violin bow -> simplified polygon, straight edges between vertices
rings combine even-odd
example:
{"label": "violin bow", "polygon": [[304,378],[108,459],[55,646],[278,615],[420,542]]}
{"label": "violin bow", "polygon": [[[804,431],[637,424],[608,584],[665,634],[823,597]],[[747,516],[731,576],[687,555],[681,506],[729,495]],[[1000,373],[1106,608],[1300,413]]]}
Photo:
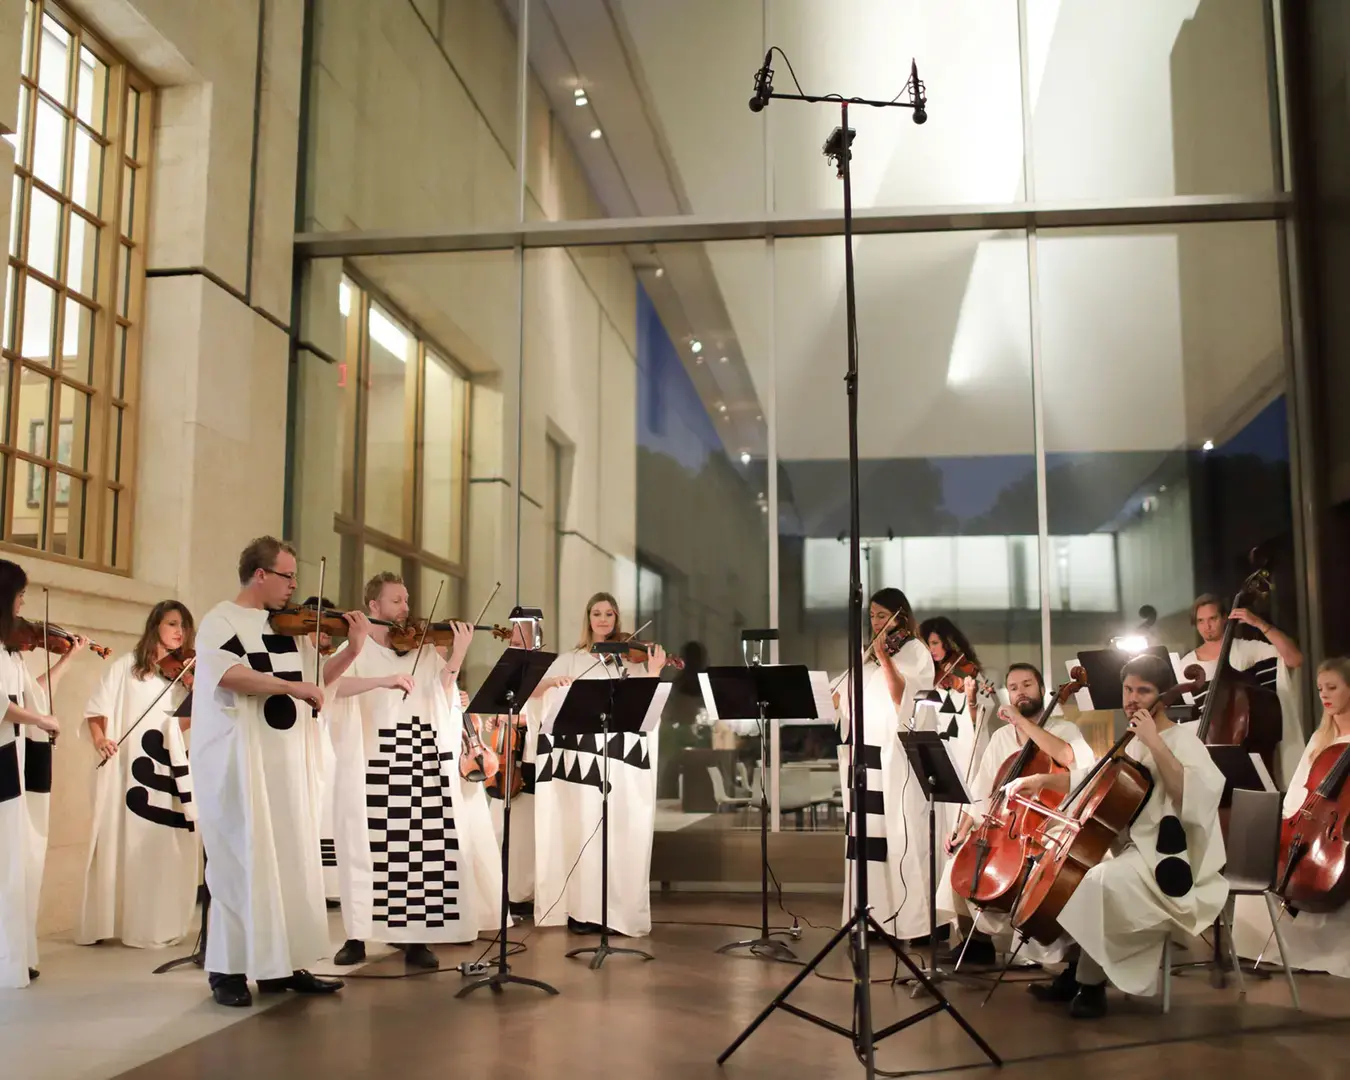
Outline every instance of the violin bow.
{"label": "violin bow", "polygon": [[[322,664],[321,631],[326,567],[326,556],[321,556],[319,570],[319,583],[316,601],[316,624],[314,645],[315,649],[314,676],[314,684],[321,692]],[[316,707],[312,707],[312,715],[317,718],[320,710]]]}
{"label": "violin bow", "polygon": [[[159,693],[115,744],[119,750],[122,744],[168,692],[181,681],[188,671],[192,669],[195,664],[196,656],[186,662],[180,671],[168,685],[161,689]],[[108,757],[104,758],[95,766],[100,769],[112,759],[112,754]]]}
{"label": "violin bow", "polygon": [[[866,663],[868,659],[874,655],[876,643],[886,634],[897,617],[899,613],[895,612],[890,617],[880,632],[875,635],[863,657],[863,663]],[[832,694],[841,685],[851,672],[846,669],[830,688]]]}
{"label": "violin bow", "polygon": [[[410,678],[414,677],[431,624],[446,580],[443,577],[439,583],[436,595],[425,619],[415,655],[413,667],[410,673]],[[409,691],[405,689],[401,700],[406,701]]]}
{"label": "violin bow", "polygon": [[[48,715],[54,717],[54,689],[52,684],[51,665],[51,654],[49,648],[48,631],[49,621],[49,591],[46,586],[42,587],[44,603],[43,630],[43,645],[46,667],[46,693],[48,709]],[[57,735],[49,732],[49,742],[54,750],[57,740]]]}

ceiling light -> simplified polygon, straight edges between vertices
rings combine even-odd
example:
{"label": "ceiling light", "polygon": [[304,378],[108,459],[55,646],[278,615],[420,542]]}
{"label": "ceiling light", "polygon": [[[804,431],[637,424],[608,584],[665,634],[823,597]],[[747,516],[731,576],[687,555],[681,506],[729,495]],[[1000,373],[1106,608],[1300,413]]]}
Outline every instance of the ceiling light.
{"label": "ceiling light", "polygon": [[740,455],[740,459],[743,465],[748,465],[751,461],[751,454],[747,451],[742,451]]}
{"label": "ceiling light", "polygon": [[1207,452],[1214,450],[1214,444],[1212,440],[1205,440],[1202,446],[1202,451]]}
{"label": "ceiling light", "polygon": [[723,403],[718,403],[717,407],[720,412],[725,414],[727,411],[727,406]]}
{"label": "ceiling light", "polygon": [[576,88],[574,91],[574,103],[579,107],[584,106],[589,103],[586,90],[582,88]]}
{"label": "ceiling light", "polygon": [[701,366],[704,362],[702,358],[696,358],[696,364]]}
{"label": "ceiling light", "polygon": [[574,98],[574,104],[578,107],[583,107],[588,105],[588,98],[583,95],[579,95]]}
{"label": "ceiling light", "polygon": [[730,359],[726,356],[722,356],[718,359],[720,359],[720,363],[726,364]]}
{"label": "ceiling light", "polygon": [[1148,639],[1140,635],[1132,635],[1115,636],[1111,642],[1116,649],[1132,656],[1136,656],[1146,651],[1149,646]]}
{"label": "ceiling light", "polygon": [[756,419],[759,423],[763,421],[763,415],[761,414],[757,414]]}
{"label": "ceiling light", "polygon": [[690,346],[691,350],[695,355],[702,351],[703,347],[702,343],[696,339],[692,339]]}
{"label": "ceiling light", "polygon": [[601,129],[597,128],[593,128],[590,133],[590,138],[593,140],[597,140],[601,138],[602,134]]}
{"label": "ceiling light", "polygon": [[655,271],[655,277],[659,279],[663,277],[665,272],[663,267],[657,267]]}

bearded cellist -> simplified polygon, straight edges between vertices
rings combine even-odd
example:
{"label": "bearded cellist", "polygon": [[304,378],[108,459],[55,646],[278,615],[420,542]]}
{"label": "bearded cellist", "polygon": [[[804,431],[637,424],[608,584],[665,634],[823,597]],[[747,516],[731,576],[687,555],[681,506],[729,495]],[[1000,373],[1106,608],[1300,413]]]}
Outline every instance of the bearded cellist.
{"label": "bearded cellist", "polygon": [[[1033,984],[1027,989],[1042,1002],[1067,1003],[1072,1018],[1098,1018],[1106,1013],[1106,981],[1128,994],[1142,995],[1155,993],[1166,936],[1198,936],[1212,924],[1227,900],[1228,886],[1221,873],[1226,858],[1218,814],[1225,778],[1190,726],[1176,726],[1159,705],[1160,690],[1171,681],[1168,665],[1158,657],[1144,654],[1128,662],[1121,670],[1123,706],[1133,738],[1126,754],[1151,777],[1152,787],[1137,816],[1120,836],[1115,856],[1092,867],[1062,909],[1057,923],[1076,945],[1065,970],[1049,984]],[[1068,774],[1025,776],[1009,785],[1010,792],[1059,791],[1068,794],[1086,775],[1077,768]]]}

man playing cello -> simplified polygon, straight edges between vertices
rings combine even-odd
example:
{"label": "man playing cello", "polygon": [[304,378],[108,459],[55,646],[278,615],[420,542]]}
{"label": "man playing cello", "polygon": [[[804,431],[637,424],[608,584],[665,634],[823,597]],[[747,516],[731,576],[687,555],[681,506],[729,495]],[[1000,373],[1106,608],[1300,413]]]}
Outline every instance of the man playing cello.
{"label": "man playing cello", "polygon": [[[1159,703],[1160,688],[1170,681],[1166,662],[1145,654],[1122,667],[1123,706],[1133,737],[1128,756],[1150,777],[1153,785],[1137,816],[1118,837],[1115,856],[1090,868],[1057,917],[1060,928],[1076,943],[1067,967],[1051,984],[1034,984],[1028,988],[1039,1000],[1067,1004],[1073,1018],[1095,1018],[1106,1014],[1106,980],[1126,993],[1140,995],[1155,992],[1166,935],[1197,936],[1211,925],[1227,900],[1228,886],[1221,873],[1226,859],[1218,812],[1225,779],[1192,729],[1174,724]],[[1068,774],[1025,776],[1009,785],[1010,792],[1072,791],[1086,773],[1077,768]]]}

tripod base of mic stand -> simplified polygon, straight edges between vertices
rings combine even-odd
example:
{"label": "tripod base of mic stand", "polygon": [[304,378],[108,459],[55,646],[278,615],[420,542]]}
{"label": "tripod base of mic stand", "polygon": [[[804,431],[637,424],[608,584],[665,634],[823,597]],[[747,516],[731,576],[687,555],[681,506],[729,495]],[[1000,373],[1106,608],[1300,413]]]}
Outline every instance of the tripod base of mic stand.
{"label": "tripod base of mic stand", "polygon": [[199,951],[188,956],[169,961],[153,969],[153,974],[162,974],[186,966],[191,965],[200,969],[204,967],[204,954]]}
{"label": "tripod base of mic stand", "polygon": [[477,980],[465,986],[455,994],[455,998],[462,998],[481,988],[488,987],[495,993],[501,993],[506,984],[517,984],[535,988],[555,996],[559,994],[558,990],[545,982],[512,974],[507,969]]}
{"label": "tripod base of mic stand", "polygon": [[722,946],[715,950],[719,954],[725,954],[738,949],[748,949],[758,958],[784,962],[797,962],[796,954],[786,945],[773,939],[769,935],[758,938],[730,943]]}
{"label": "tripod base of mic stand", "polygon": [[[806,963],[787,985],[716,1060],[721,1066],[777,1008],[849,1039],[860,1055],[870,1064],[876,1043],[945,1010],[951,1016],[994,1066],[1002,1067],[1003,1062],[990,1046],[870,914],[860,909],[851,917],[813,958]],[[913,978],[937,999],[935,1003],[879,1031],[872,1030],[870,1004],[864,999],[865,1008],[858,1008],[859,995],[871,995],[867,959],[850,948],[855,999],[853,1027],[847,1028],[792,1004],[787,999],[815,970],[837,945],[847,940],[861,923],[863,952],[868,950],[868,938],[872,930],[910,971]],[[859,1030],[858,1018],[867,1017]],[[932,1071],[924,1068],[913,1073]]]}
{"label": "tripod base of mic stand", "polygon": [[594,952],[594,955],[589,965],[591,970],[598,970],[602,965],[606,957],[613,955],[635,955],[646,961],[650,961],[654,959],[653,955],[639,949],[619,947],[610,947],[607,936],[602,936],[601,942],[596,946],[583,947],[569,951],[564,955],[568,958],[577,958]]}

